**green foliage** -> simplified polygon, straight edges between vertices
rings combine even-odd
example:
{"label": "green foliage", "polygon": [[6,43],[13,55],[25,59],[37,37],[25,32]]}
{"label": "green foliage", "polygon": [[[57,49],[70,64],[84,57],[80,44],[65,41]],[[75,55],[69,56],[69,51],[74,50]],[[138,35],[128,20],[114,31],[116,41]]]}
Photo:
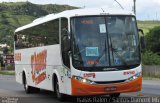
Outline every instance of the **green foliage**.
{"label": "green foliage", "polygon": [[160,56],[157,54],[150,51],[145,51],[147,52],[142,53],[142,63],[146,65],[160,65]]}
{"label": "green foliage", "polygon": [[156,26],[158,27],[155,27],[149,31],[149,32],[146,36],[147,43],[146,48],[147,46],[147,50],[149,50],[155,53],[158,53],[159,55],[160,51],[160,26]]}
{"label": "green foliage", "polygon": [[160,26],[160,21],[138,21],[138,28],[143,29],[145,36],[149,31],[150,30],[157,26]]}
{"label": "green foliage", "polygon": [[145,35],[146,41],[146,48],[147,49],[143,50],[142,56],[142,60],[143,64],[148,65],[160,65],[160,26],[155,26],[157,27],[154,27],[148,31],[150,32],[147,33],[147,35]]}
{"label": "green foliage", "polygon": [[19,2],[15,3],[11,2],[10,3],[4,2],[2,3],[0,3],[0,36],[0,44],[2,44],[6,43],[12,47],[13,47],[13,36],[15,29],[19,27],[29,23],[33,21],[35,19],[46,15],[52,13],[57,13],[66,10],[74,9],[77,7],[74,7],[66,5],[57,5],[53,4],[45,5],[39,5],[33,4],[29,2]]}

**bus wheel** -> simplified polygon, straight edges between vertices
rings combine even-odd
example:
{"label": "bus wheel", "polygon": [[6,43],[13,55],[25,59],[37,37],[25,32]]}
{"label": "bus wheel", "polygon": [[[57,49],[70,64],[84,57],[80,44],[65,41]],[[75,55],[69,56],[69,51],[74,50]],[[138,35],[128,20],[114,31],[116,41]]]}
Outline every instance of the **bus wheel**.
{"label": "bus wheel", "polygon": [[117,98],[120,96],[120,93],[116,93],[114,94],[110,94],[110,97],[114,97]]}
{"label": "bus wheel", "polygon": [[32,87],[34,93],[39,93],[40,92],[40,88],[38,88]]}
{"label": "bus wheel", "polygon": [[23,77],[23,83],[25,91],[27,94],[31,93],[32,89],[32,87],[30,86],[28,86],[25,74]]}
{"label": "bus wheel", "polygon": [[55,86],[55,90],[56,96],[58,99],[58,100],[63,101],[65,96],[64,94],[60,93],[58,80],[54,81],[56,82]]}

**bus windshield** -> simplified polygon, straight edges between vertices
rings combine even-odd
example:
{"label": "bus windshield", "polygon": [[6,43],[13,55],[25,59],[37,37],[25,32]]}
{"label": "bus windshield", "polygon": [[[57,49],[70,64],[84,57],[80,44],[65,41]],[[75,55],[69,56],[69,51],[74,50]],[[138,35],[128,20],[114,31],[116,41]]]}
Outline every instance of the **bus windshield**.
{"label": "bus windshield", "polygon": [[77,68],[84,68],[82,69],[89,68],[106,68],[123,67],[125,67],[120,70],[125,69],[131,69],[131,66],[138,65],[140,64],[140,57],[139,40],[136,23],[136,20],[134,16],[91,16],[87,17],[75,17],[71,18],[72,46],[72,50],[73,66]]}

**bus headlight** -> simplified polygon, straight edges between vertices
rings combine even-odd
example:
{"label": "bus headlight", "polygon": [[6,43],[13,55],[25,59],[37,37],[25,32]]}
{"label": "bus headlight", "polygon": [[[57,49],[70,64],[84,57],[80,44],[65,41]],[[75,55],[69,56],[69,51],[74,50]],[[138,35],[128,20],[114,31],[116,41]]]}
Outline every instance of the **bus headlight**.
{"label": "bus headlight", "polygon": [[126,80],[126,82],[132,81],[136,79],[142,75],[141,72],[138,72],[138,73],[131,77]]}
{"label": "bus headlight", "polygon": [[88,79],[78,76],[73,76],[72,78],[81,82],[89,84],[96,84],[96,83]]}

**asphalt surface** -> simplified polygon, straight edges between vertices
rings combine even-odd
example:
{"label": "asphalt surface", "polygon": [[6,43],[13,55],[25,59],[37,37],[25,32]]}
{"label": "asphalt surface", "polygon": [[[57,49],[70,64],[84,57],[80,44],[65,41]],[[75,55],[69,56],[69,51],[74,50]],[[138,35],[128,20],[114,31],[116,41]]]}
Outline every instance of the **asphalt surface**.
{"label": "asphalt surface", "polygon": [[[24,91],[23,85],[21,85],[15,81],[15,77],[13,76],[8,76],[0,75],[0,103],[61,103],[63,102],[58,101],[53,93],[49,91],[41,90],[41,92],[39,93],[30,94],[26,94]],[[158,97],[160,101],[160,99],[160,81],[150,80],[143,80],[143,85],[142,90],[141,92],[131,93],[126,93],[121,95],[121,97]],[[89,99],[75,98],[68,97],[63,103],[69,103],[82,102],[84,103],[89,102],[94,102]],[[108,97],[106,96],[101,96],[104,97]],[[160,102],[159,100],[158,103],[160,103]],[[94,98],[95,100],[95,97]]]}
{"label": "asphalt surface", "polygon": [[160,80],[143,80],[142,93],[143,95],[148,96],[156,96],[160,97]]}

